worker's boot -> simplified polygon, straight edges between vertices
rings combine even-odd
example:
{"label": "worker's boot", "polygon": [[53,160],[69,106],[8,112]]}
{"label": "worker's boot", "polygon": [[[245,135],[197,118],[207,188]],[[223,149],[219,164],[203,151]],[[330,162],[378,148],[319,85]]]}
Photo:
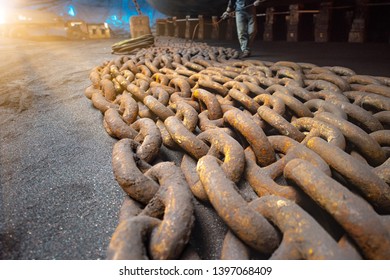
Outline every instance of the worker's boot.
{"label": "worker's boot", "polygon": [[244,50],[241,55],[241,58],[245,58],[250,56],[251,54],[249,50]]}

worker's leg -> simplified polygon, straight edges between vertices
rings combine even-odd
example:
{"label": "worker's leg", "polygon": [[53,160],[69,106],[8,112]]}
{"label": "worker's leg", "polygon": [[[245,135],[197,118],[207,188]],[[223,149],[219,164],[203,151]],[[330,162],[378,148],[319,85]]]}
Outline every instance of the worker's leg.
{"label": "worker's leg", "polygon": [[238,11],[240,12],[236,12],[236,18],[237,32],[238,38],[240,45],[241,51],[244,51],[248,49],[249,38],[248,31],[248,22],[246,14],[244,11]]}
{"label": "worker's leg", "polygon": [[248,16],[250,16],[248,20],[248,30],[249,42],[248,47],[250,47],[252,46],[254,41],[256,37],[257,31],[257,20],[255,10],[254,13],[250,15]]}

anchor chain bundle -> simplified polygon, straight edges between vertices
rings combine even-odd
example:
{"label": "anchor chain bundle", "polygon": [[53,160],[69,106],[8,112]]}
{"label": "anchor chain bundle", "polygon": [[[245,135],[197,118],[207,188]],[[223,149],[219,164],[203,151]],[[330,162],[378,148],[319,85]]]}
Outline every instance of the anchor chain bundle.
{"label": "anchor chain bundle", "polygon": [[[108,134],[118,139],[113,149],[112,163],[114,176],[126,195],[120,213],[119,224],[112,237],[107,253],[108,259],[177,259],[200,258],[198,246],[190,240],[196,224],[194,212],[198,204],[213,210],[225,225],[224,239],[219,255],[223,259],[390,259],[390,129],[390,78],[355,74],[353,70],[340,66],[320,67],[313,64],[285,61],[273,62],[254,60],[237,60],[237,51],[195,43],[189,48],[182,42],[162,43],[128,56],[121,56],[92,69],[89,77],[92,84],[84,93],[104,115],[103,124]],[[176,155],[175,161],[166,155],[170,153]]]}

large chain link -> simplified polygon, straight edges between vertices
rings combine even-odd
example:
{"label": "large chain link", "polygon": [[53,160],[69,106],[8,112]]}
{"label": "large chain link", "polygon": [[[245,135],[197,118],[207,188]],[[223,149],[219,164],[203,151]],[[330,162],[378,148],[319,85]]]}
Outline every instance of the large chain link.
{"label": "large chain link", "polygon": [[[84,93],[104,115],[103,124],[108,134],[120,140],[114,145],[112,162],[115,179],[127,195],[121,210],[119,224],[112,237],[107,254],[108,259],[180,259],[193,254],[197,244],[189,244],[194,222],[194,210],[198,204],[213,210],[228,227],[220,254],[221,259],[269,258],[274,259],[390,259],[390,159],[390,78],[358,75],[353,70],[343,67],[319,67],[313,64],[286,61],[272,62],[256,60],[238,61],[236,50],[197,43],[188,47],[185,42],[159,37],[155,47],[142,50],[132,55],[119,57],[94,68],[90,74],[91,85]],[[174,162],[167,161],[166,153],[176,154],[177,158]]]}

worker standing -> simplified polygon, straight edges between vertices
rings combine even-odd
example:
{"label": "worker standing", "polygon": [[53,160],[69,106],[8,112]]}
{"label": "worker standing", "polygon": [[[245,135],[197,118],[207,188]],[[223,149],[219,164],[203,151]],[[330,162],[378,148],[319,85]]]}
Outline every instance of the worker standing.
{"label": "worker standing", "polygon": [[242,58],[249,57],[251,54],[250,46],[251,46],[255,38],[257,32],[256,15],[256,7],[265,0],[229,0],[228,5],[226,11],[222,14],[222,19],[227,19],[235,10],[237,33],[240,45],[240,48],[242,52],[240,57]]}

